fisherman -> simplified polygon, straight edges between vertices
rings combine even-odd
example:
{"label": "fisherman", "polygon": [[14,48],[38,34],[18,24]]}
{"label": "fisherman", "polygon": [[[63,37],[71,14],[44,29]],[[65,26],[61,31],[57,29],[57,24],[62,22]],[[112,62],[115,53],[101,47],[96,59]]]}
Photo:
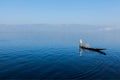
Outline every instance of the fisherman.
{"label": "fisherman", "polygon": [[79,43],[80,47],[82,47],[88,48],[89,46],[89,44],[85,44],[83,47],[82,41],[82,40],[81,38]]}
{"label": "fisherman", "polygon": [[80,44],[79,44],[81,48],[82,46],[82,39],[80,39]]}

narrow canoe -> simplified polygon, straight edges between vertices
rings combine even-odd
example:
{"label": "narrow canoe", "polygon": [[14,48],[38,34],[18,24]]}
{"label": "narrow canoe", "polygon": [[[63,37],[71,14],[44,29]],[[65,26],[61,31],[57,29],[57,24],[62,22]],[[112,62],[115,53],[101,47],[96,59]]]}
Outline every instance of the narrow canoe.
{"label": "narrow canoe", "polygon": [[100,51],[101,50],[105,50],[105,48],[92,48],[81,46],[80,48],[91,50]]}

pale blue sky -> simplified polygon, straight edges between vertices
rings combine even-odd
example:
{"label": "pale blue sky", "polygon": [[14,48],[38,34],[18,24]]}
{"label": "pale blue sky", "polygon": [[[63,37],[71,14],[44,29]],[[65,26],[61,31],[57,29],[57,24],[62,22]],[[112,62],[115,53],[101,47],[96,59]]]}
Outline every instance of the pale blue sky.
{"label": "pale blue sky", "polygon": [[120,25],[120,0],[0,0],[0,24],[39,24],[43,23],[54,24],[84,24],[101,25]]}

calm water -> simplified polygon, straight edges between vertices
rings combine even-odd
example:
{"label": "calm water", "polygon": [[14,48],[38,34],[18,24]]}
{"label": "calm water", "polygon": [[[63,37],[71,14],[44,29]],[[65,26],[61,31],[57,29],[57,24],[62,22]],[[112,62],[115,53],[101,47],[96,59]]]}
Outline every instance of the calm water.
{"label": "calm water", "polygon": [[[102,28],[95,27],[89,28],[91,27],[83,27],[65,26],[67,27],[59,26],[60,27],[52,26],[44,26],[46,27],[40,26],[10,26],[6,26],[4,27],[0,27],[0,79],[120,79],[120,48],[120,44],[119,29],[115,29],[111,30]],[[107,55],[103,55],[97,52],[82,50],[82,56],[80,56],[79,47],[79,39],[82,38],[84,43],[89,43],[91,47],[97,47],[106,48],[108,49],[104,51]]]}

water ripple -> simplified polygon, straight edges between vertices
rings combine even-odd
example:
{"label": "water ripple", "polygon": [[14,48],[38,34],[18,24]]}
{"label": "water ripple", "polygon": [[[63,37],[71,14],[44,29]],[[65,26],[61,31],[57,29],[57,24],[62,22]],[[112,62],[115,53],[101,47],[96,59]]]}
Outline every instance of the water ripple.
{"label": "water ripple", "polygon": [[[84,54],[81,58],[79,55],[79,50],[74,48],[40,48],[42,49],[37,49],[19,50],[14,51],[8,52],[10,51],[6,52],[1,50],[0,55],[1,55],[0,58],[0,78],[10,78],[8,79],[17,78],[25,78],[42,79],[60,79],[58,78],[65,79],[94,79],[98,77],[104,78],[102,74],[106,72],[106,70],[108,70],[112,73],[116,74],[114,69],[117,68],[119,68],[120,66],[119,61],[120,63],[120,55],[116,55],[120,53],[119,51],[107,51],[108,54],[106,56],[102,56],[94,52],[88,52],[88,54]],[[115,64],[115,65],[112,64],[116,63]],[[109,68],[110,67],[112,68]],[[105,75],[104,76],[105,78]]]}

